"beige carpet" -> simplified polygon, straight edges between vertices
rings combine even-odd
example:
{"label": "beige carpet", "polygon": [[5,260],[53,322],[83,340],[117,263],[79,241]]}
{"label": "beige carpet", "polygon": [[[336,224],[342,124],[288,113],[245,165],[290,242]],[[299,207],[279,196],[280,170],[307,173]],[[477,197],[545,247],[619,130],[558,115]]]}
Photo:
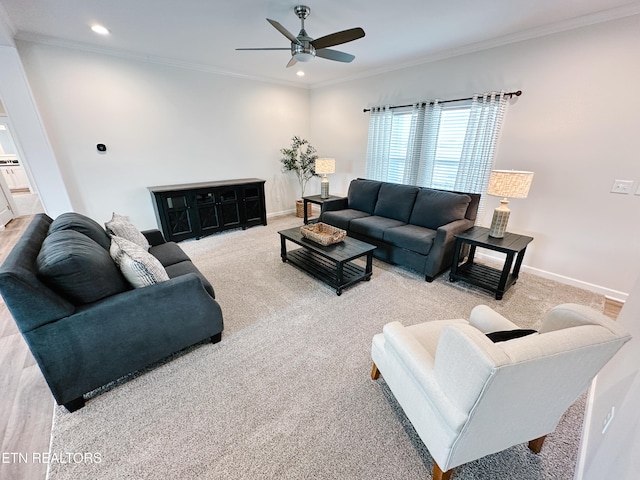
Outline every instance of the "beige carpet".
{"label": "beige carpet", "polygon": [[[372,281],[355,285],[337,296],[334,290],[280,260],[279,230],[302,224],[296,217],[271,218],[268,226],[239,230],[180,244],[214,286],[224,314],[225,329],[221,343],[201,345],[162,364],[93,394],[86,407],[71,415],[60,407],[55,412],[51,451],[59,454],[86,452],[99,455],[101,462],[52,463],[49,479],[422,479],[431,479],[432,460],[382,380],[370,380],[370,341],[386,322],[397,320],[409,324],[439,319],[466,317],[476,304],[488,304],[523,327],[536,327],[545,311],[558,303],[574,302],[602,309],[603,297],[524,273],[502,301],[460,282],[451,284],[445,274],[429,285],[419,274],[375,261]],[[456,469],[456,479],[573,479],[584,406],[584,397],[569,410],[557,431],[548,438],[541,454],[535,455],[522,444]]]}

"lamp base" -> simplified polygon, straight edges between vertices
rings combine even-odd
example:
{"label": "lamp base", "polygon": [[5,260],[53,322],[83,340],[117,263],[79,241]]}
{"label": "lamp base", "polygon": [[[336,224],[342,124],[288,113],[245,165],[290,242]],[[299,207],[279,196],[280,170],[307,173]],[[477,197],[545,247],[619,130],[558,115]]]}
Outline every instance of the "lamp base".
{"label": "lamp base", "polygon": [[494,238],[503,238],[505,234],[508,221],[510,215],[510,211],[508,207],[507,208],[508,201],[507,199],[503,199],[500,206],[495,209],[494,212],[490,229],[488,235]]}
{"label": "lamp base", "polygon": [[323,199],[329,198],[329,183],[325,176],[321,182],[321,193],[320,197]]}

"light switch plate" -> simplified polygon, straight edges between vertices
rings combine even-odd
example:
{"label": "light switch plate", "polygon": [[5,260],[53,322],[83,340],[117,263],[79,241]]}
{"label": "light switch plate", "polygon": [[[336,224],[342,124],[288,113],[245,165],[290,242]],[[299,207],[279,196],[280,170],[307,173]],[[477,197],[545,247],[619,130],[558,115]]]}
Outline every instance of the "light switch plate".
{"label": "light switch plate", "polygon": [[634,181],[630,180],[615,180],[613,185],[611,189],[611,193],[627,194],[631,193]]}

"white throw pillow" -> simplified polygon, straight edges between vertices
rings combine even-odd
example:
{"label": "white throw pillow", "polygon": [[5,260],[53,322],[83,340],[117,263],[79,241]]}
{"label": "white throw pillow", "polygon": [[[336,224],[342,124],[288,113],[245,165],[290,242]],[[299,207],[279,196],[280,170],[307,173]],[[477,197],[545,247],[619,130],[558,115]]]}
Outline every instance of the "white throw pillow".
{"label": "white throw pillow", "polygon": [[150,246],[146,238],[130,221],[129,217],[120,215],[114,212],[111,220],[105,223],[106,232],[111,236],[117,236],[128,240],[138,245],[147,251],[149,250]]}
{"label": "white throw pillow", "polygon": [[134,288],[139,288],[155,284],[164,281],[169,280],[168,274],[162,265],[159,260],[135,243],[121,237],[113,235],[111,238],[110,254],[114,261],[119,267],[124,276]]}

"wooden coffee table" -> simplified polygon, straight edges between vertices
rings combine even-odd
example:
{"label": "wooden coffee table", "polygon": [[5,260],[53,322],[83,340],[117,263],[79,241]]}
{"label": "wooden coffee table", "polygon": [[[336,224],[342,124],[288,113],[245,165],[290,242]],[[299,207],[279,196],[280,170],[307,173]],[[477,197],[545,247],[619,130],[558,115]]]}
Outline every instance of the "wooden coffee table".
{"label": "wooden coffee table", "polygon": [[[283,262],[288,262],[298,267],[311,275],[336,289],[336,294],[341,295],[343,289],[360,281],[369,281],[372,275],[372,256],[376,246],[348,237],[342,242],[328,246],[324,246],[303,237],[298,226],[290,229],[279,231],[281,242],[281,257]],[[356,264],[351,261],[366,255],[366,268]],[[286,245],[287,240],[302,247],[287,252]]]}

